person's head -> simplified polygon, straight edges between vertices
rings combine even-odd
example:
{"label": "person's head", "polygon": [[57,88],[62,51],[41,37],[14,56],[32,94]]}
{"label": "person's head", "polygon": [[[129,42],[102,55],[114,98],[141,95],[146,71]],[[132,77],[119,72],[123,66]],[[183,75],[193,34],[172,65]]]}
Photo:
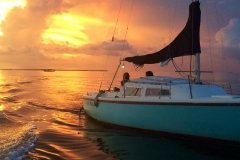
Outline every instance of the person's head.
{"label": "person's head", "polygon": [[151,71],[147,71],[146,74],[146,76],[153,76],[153,72]]}
{"label": "person's head", "polygon": [[125,80],[129,80],[130,78],[130,76],[128,72],[125,72],[123,75],[123,79]]}

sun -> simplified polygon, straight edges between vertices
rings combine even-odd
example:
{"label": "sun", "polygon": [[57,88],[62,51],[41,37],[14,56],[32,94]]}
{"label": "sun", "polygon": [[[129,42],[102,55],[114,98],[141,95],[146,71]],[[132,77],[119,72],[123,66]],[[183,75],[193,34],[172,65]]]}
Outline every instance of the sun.
{"label": "sun", "polygon": [[[26,0],[1,0],[0,3],[0,26],[2,22],[5,18],[7,14],[12,8],[17,7],[25,7],[26,3]],[[0,36],[4,34],[3,33],[0,28]]]}
{"label": "sun", "polygon": [[49,18],[49,27],[43,32],[42,37],[42,42],[45,44],[54,44],[67,46],[75,48],[75,47],[79,47],[89,43],[90,39],[85,31],[87,27],[89,24],[93,24],[97,25],[102,23],[100,20],[89,17],[87,17],[70,13],[61,13],[63,14],[54,15]]}

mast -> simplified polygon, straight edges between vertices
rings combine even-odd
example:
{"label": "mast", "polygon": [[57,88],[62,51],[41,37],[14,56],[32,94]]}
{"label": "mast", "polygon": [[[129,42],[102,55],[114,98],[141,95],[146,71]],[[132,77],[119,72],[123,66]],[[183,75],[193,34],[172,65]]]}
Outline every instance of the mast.
{"label": "mast", "polygon": [[195,54],[195,73],[196,83],[200,83],[201,82],[200,77],[200,53],[196,53],[198,54]]}

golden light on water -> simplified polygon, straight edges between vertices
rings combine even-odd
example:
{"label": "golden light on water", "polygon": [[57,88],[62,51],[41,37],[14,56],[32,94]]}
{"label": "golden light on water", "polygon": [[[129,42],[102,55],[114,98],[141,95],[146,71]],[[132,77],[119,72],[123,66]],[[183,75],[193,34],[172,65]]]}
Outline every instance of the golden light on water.
{"label": "golden light on water", "polygon": [[2,72],[4,71],[0,71],[0,85],[6,84],[5,83],[5,77]]}
{"label": "golden light on water", "polygon": [[93,18],[81,16],[78,16],[73,14],[67,13],[63,13],[65,14],[53,15],[49,20],[49,26],[47,30],[42,34],[42,37],[43,43],[48,44],[53,44],[64,45],[72,47],[77,47],[82,46],[89,43],[89,39],[88,35],[84,32],[86,28],[86,25],[90,23],[93,24],[97,24],[101,23],[101,21]]}
{"label": "golden light on water", "polygon": [[[84,87],[84,82],[72,80],[75,79],[80,79],[80,77],[84,77],[85,75],[85,73],[81,72],[62,72],[61,71],[57,72],[51,73],[51,75],[58,76],[60,76],[64,74],[64,78],[46,81],[43,81],[42,86],[44,86],[46,88],[51,88],[51,91],[56,93],[60,92],[62,94],[55,94],[43,93],[43,98],[48,96],[48,100],[56,102],[63,105],[65,104],[66,105],[71,105],[69,104],[68,104],[68,100],[71,100],[73,95],[66,93],[73,93],[77,94],[81,92]],[[45,72],[43,73],[47,75],[50,73],[45,73]]]}
{"label": "golden light on water", "polygon": [[0,111],[3,111],[4,109],[4,105],[1,104],[0,107]]}
{"label": "golden light on water", "polygon": [[[25,7],[26,3],[26,0],[1,0],[0,3],[0,26],[2,22],[3,21],[10,10],[15,7]],[[0,36],[4,34],[3,33],[0,28]]]}

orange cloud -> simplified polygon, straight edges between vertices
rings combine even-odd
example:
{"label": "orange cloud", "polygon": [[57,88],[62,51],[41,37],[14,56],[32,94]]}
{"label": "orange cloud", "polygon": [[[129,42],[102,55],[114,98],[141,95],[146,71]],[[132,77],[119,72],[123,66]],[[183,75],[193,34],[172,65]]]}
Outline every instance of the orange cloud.
{"label": "orange cloud", "polygon": [[[48,23],[49,23],[48,28],[44,31],[42,35],[42,39],[44,44],[54,44],[63,45],[75,48],[82,46],[86,44],[90,43],[90,38],[92,38],[91,42],[93,39],[88,32],[89,29],[86,29],[92,26],[102,26],[107,24],[102,22],[102,20],[92,17],[88,16],[78,15],[70,13],[62,13],[60,14],[54,15],[49,18]],[[95,33],[95,30],[90,31]]]}
{"label": "orange cloud", "polygon": [[[15,7],[24,7],[26,5],[26,1],[24,0],[13,0],[11,1],[7,0],[3,0],[1,1],[0,10],[0,25],[2,22],[3,21],[10,10]],[[4,35],[3,34],[3,33],[0,29],[0,36]]]}
{"label": "orange cloud", "polygon": [[27,0],[27,4],[24,8],[20,8],[18,7],[11,10],[6,17],[1,26],[4,33],[4,34],[1,38],[1,42],[2,46],[18,49],[16,50],[21,49],[26,47],[37,46],[40,42],[40,36],[43,30],[47,27],[46,24],[46,19],[47,19],[49,15],[59,12],[61,8],[60,9],[60,4],[57,3],[60,1],[54,0],[50,1],[44,0]]}
{"label": "orange cloud", "polygon": [[[87,64],[91,63],[91,67],[95,66],[99,67],[101,65],[98,61],[103,59],[106,55],[111,57],[111,63],[116,65],[116,61],[112,62],[112,60],[118,60],[128,55],[139,55],[154,52],[162,48],[172,41],[185,25],[188,15],[188,7],[189,1],[186,0],[174,3],[167,0],[155,1],[137,1],[132,5],[132,1],[112,0],[93,0],[89,1],[73,0],[26,0],[25,7],[16,7],[9,10],[1,24],[1,28],[4,33],[0,38],[0,48],[1,64],[5,63],[9,63],[14,66],[16,65],[29,67],[48,66],[79,67],[90,66]],[[116,26],[115,41],[111,42],[115,26]],[[215,32],[211,32],[211,35],[215,35],[216,31],[220,30],[215,28]],[[208,44],[205,37],[202,44]],[[206,29],[201,32],[206,35]],[[122,11],[118,14],[120,7]],[[119,23],[116,24],[117,18]],[[97,54],[98,58],[94,58]]]}

